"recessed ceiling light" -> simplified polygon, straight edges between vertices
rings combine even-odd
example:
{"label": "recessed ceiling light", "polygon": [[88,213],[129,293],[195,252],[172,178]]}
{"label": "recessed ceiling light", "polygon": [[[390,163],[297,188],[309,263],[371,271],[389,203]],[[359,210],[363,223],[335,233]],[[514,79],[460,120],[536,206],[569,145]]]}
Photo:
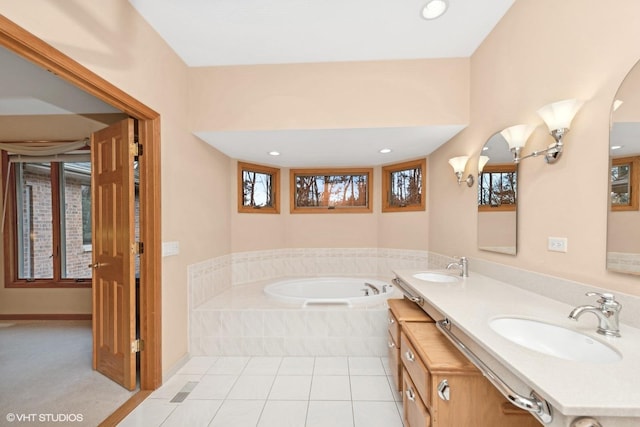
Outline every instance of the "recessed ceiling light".
{"label": "recessed ceiling light", "polygon": [[429,0],[422,10],[422,15],[424,19],[430,20],[435,19],[443,15],[446,11],[448,7],[448,4],[446,0]]}
{"label": "recessed ceiling light", "polygon": [[490,149],[488,148],[490,147],[486,146],[482,148],[482,151],[486,151]]}
{"label": "recessed ceiling light", "polygon": [[280,152],[276,151],[272,151],[268,152],[269,155],[274,156],[279,156],[280,154]]}
{"label": "recessed ceiling light", "polygon": [[610,149],[613,150],[618,150],[622,148],[624,146],[618,145],[613,145],[615,146],[611,146]]}
{"label": "recessed ceiling light", "polygon": [[388,148],[382,148],[384,149],[380,149],[379,152],[383,154],[387,154],[392,152],[392,150]]}

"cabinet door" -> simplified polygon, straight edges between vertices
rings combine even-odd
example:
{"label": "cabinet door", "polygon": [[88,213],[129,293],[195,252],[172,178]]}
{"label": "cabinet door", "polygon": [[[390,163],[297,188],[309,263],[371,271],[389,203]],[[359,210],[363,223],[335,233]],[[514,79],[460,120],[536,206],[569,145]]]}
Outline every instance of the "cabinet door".
{"label": "cabinet door", "polygon": [[390,370],[392,374],[393,380],[396,390],[401,391],[402,389],[402,363],[400,359],[400,347],[398,343],[393,340],[391,334],[388,334],[388,361]]}
{"label": "cabinet door", "polygon": [[403,420],[406,427],[431,427],[431,418],[428,410],[422,401],[408,373],[404,371],[402,376],[403,386]]}

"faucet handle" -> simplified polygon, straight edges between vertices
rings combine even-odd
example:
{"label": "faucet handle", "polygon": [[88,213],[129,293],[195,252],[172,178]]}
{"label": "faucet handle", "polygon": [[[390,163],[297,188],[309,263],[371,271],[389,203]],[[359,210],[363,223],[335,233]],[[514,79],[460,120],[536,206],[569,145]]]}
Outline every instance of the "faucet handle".
{"label": "faucet handle", "polygon": [[621,308],[621,304],[615,300],[615,296],[610,293],[588,292],[584,295],[589,296],[598,296],[601,298],[596,301],[604,306],[620,308]]}

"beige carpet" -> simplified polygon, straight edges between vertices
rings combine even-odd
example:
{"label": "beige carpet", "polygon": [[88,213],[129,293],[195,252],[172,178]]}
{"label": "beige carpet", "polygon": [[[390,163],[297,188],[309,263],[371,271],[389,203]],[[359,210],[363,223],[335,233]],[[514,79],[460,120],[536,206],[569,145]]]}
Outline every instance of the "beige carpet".
{"label": "beige carpet", "polygon": [[133,394],[92,369],[92,334],[90,321],[0,321],[0,426],[16,425],[96,426],[116,409]]}

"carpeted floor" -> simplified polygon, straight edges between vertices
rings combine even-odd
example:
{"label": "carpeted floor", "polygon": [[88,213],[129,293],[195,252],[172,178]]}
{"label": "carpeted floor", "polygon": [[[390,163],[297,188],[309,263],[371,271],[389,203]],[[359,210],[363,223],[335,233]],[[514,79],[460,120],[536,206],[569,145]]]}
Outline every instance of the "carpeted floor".
{"label": "carpeted floor", "polygon": [[130,392],[92,369],[92,334],[90,321],[0,321],[0,426],[17,425],[96,426],[131,396],[135,392]]}

